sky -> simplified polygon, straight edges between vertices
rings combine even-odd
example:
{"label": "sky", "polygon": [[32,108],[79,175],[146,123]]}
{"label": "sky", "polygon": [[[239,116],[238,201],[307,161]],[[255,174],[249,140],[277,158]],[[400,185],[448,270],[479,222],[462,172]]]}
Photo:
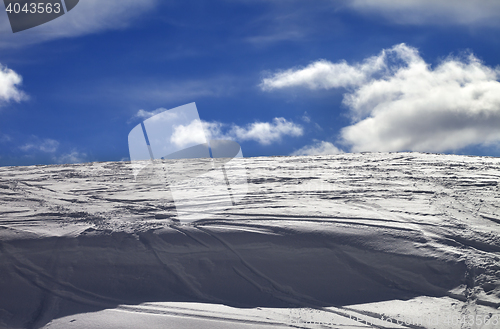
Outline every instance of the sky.
{"label": "sky", "polygon": [[48,23],[13,34],[4,7],[0,4],[0,164],[5,166],[129,160],[128,133],[142,121],[162,111],[195,102],[208,139],[230,139],[240,143],[244,157],[407,151],[489,156],[500,157],[500,2],[492,0],[187,0],[81,0],[70,12]]}

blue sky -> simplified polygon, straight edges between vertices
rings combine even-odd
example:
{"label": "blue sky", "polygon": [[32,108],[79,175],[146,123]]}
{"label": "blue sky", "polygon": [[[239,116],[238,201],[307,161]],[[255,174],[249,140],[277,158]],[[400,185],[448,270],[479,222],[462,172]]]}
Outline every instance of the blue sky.
{"label": "blue sky", "polygon": [[2,5],[0,20],[0,166],[127,160],[129,155],[127,136],[132,128],[159,109],[169,109],[195,101],[201,118],[206,124],[207,134],[236,140],[241,144],[244,156],[259,156],[374,151],[413,151],[500,156],[500,3],[486,0],[407,0],[296,1],[292,0],[171,0],[81,0],[77,7],[60,18],[29,30],[12,34]]}

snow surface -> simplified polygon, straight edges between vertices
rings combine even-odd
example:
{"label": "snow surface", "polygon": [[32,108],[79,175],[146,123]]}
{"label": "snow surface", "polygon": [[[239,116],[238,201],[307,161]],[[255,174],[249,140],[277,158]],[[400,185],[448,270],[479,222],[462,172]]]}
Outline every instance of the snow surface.
{"label": "snow surface", "polygon": [[131,163],[118,162],[52,166],[0,167],[0,328],[13,328],[366,328],[500,328],[500,158],[412,153],[369,153],[325,156],[245,158],[244,163],[248,176],[248,193],[238,204],[185,226],[176,219],[176,209],[167,184],[152,172],[139,182],[134,180]]}

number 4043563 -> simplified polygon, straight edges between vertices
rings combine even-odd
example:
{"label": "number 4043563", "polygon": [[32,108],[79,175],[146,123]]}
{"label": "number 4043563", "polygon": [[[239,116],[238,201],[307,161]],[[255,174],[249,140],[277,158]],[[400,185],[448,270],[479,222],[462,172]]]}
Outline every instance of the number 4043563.
{"label": "number 4043563", "polygon": [[38,13],[39,14],[47,13],[48,14],[53,13],[57,14],[61,12],[61,4],[59,3],[51,4],[53,3],[24,3],[23,5],[19,3],[9,3],[7,7],[6,6],[6,11],[10,14],[14,13],[15,14],[23,13],[27,14],[29,13],[34,14]]}

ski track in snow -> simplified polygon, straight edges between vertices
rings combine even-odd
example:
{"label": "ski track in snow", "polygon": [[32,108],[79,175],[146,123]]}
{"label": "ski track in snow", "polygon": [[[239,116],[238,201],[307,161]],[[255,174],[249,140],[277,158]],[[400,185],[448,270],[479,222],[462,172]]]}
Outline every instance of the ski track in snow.
{"label": "ski track in snow", "polygon": [[[500,316],[500,158],[412,153],[376,153],[326,156],[245,158],[249,187],[247,195],[235,206],[188,225],[178,223],[172,196],[165,182],[152,171],[142,181],[134,181],[130,164],[125,162],[51,166],[0,167],[0,328],[63,328],[79,323],[81,328],[109,322],[109,326],[163,326],[170,323],[180,327],[214,327],[382,328],[447,328],[444,323],[421,325],[383,322],[382,318],[404,316],[416,309],[433,317],[447,307],[458,315]],[[461,328],[497,328],[492,325],[462,324]],[[298,313],[311,321],[290,321]],[[370,319],[370,323],[355,320]]]}

